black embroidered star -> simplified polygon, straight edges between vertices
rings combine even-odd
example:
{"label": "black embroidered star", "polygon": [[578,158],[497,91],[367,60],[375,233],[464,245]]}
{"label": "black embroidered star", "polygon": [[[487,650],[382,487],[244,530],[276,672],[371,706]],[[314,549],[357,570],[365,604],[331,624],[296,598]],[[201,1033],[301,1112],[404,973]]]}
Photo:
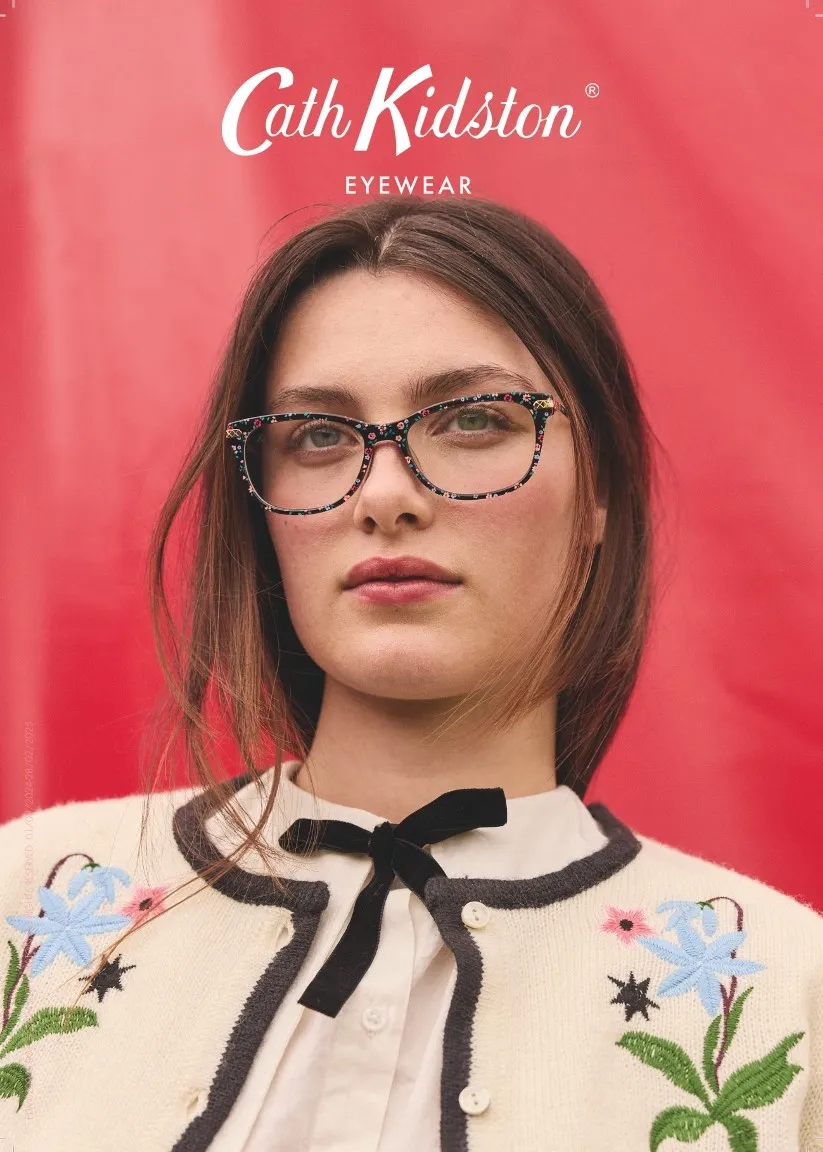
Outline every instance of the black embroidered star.
{"label": "black embroidered star", "polygon": [[625,1021],[630,1021],[635,1013],[641,1013],[648,1022],[648,1007],[660,1008],[658,1004],[650,1000],[647,995],[650,978],[646,978],[639,983],[636,982],[632,971],[628,981],[624,982],[610,975],[607,978],[620,987],[620,992],[609,1002],[621,1004],[625,1007],[626,1012]]}
{"label": "black embroidered star", "polygon": [[120,966],[121,953],[113,962],[107,962],[101,965],[90,982],[88,988],[84,989],[83,994],[94,991],[98,992],[98,1002],[102,1002],[106,992],[113,988],[123,990],[119,979],[123,973],[135,967],[135,965],[129,965],[125,967]]}

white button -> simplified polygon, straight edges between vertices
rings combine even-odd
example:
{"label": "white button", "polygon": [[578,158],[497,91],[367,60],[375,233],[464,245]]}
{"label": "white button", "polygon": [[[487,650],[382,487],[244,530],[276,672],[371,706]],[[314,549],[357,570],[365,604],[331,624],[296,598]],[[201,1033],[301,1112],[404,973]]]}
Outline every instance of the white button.
{"label": "white button", "polygon": [[468,1086],[462,1090],[459,1096],[459,1103],[461,1108],[465,1113],[473,1115],[481,1114],[489,1107],[490,1101],[490,1095],[487,1089],[480,1087],[474,1087]]}
{"label": "white button", "polygon": [[375,1032],[383,1028],[386,1022],[386,1012],[384,1008],[379,1006],[373,1006],[364,1010],[361,1019],[362,1025],[366,1031]]}
{"label": "white button", "polygon": [[465,925],[471,928],[480,928],[485,926],[488,922],[490,918],[490,910],[486,905],[478,901],[472,901],[463,906],[461,913],[461,917]]}

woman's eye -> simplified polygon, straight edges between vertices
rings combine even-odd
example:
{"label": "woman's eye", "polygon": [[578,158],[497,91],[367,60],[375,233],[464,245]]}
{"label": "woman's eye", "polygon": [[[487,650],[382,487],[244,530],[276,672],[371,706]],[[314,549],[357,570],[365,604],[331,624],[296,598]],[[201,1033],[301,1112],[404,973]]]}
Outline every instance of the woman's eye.
{"label": "woman's eye", "polygon": [[353,442],[349,432],[345,427],[327,421],[323,422],[319,421],[314,423],[304,424],[292,432],[289,438],[289,449],[296,451],[307,451],[328,449],[347,445]]}
{"label": "woman's eye", "polygon": [[339,435],[338,431],[333,428],[320,426],[316,426],[307,430],[304,435],[308,437],[313,445],[317,447],[326,447],[335,442],[335,437]]}
{"label": "woman's eye", "polygon": [[469,410],[458,412],[456,419],[460,422],[462,430],[472,431],[481,428],[485,428],[492,415],[492,414],[484,410]]}
{"label": "woman's eye", "polygon": [[505,430],[510,424],[503,413],[489,407],[474,406],[470,408],[459,408],[452,412],[445,412],[441,414],[445,419],[436,429],[437,431],[480,432],[492,430]]}

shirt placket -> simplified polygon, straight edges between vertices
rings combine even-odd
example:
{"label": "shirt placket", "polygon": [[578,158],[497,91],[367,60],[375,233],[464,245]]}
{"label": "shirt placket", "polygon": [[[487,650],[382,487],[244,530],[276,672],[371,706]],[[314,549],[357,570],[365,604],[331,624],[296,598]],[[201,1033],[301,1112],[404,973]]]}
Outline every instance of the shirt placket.
{"label": "shirt placket", "polygon": [[316,1116],[311,1145],[314,1152],[378,1152],[385,1114],[395,1074],[411,991],[414,962],[414,931],[409,905],[410,891],[404,887],[391,890],[388,894],[383,914],[380,940],[376,954],[366,974],[337,1017],[322,1098]]}

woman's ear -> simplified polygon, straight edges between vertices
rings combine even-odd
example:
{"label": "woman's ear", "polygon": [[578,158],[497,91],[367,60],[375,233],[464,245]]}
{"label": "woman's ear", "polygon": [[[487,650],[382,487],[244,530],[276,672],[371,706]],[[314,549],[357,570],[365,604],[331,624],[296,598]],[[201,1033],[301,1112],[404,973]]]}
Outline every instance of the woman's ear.
{"label": "woman's ear", "polygon": [[606,523],[607,510],[606,505],[598,504],[596,509],[595,526],[595,533],[593,543],[597,545],[602,544],[603,537]]}

